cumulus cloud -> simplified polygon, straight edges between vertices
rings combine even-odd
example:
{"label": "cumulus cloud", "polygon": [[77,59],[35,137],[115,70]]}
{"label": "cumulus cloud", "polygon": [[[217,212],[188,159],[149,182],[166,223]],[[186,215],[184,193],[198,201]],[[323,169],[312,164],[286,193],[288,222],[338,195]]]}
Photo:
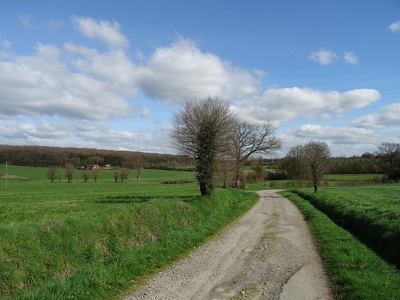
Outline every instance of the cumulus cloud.
{"label": "cumulus cloud", "polygon": [[390,23],[389,30],[391,30],[393,32],[400,31],[400,21],[396,21],[398,22],[395,22],[391,24]]}
{"label": "cumulus cloud", "polygon": [[334,52],[327,50],[322,49],[318,51],[311,54],[309,58],[315,62],[316,62],[323,65],[328,65],[332,63],[337,59],[337,55]]}
{"label": "cumulus cloud", "polygon": [[291,88],[270,88],[260,95],[236,102],[233,107],[242,119],[252,122],[273,121],[277,125],[290,121],[296,118],[303,118],[328,119],[329,115],[333,113],[339,113],[358,108],[364,107],[380,99],[380,93],[372,89],[357,89],[344,92],[331,91],[325,92],[309,88],[302,88],[295,87]]}
{"label": "cumulus cloud", "polygon": [[245,70],[232,66],[229,62],[223,61],[216,55],[202,52],[192,41],[182,38],[168,47],[158,48],[148,62],[148,64],[141,71],[139,82],[140,86],[145,93],[153,97],[162,99],[168,103],[179,103],[188,98],[198,96],[218,95],[223,98],[238,98],[254,94],[259,91],[260,79],[259,75],[254,75]]}
{"label": "cumulus cloud", "polygon": [[[38,44],[35,53],[29,56],[19,56],[12,53],[10,42],[3,41],[1,55],[7,58],[0,63],[0,117],[4,119],[20,116],[38,117],[44,115],[97,121],[133,116],[133,107],[128,101],[137,97],[138,89],[154,98],[159,99],[166,103],[179,103],[191,97],[198,97],[218,95],[223,98],[234,99],[258,93],[263,72],[257,71],[253,74],[222,60],[214,54],[202,52],[193,42],[187,39],[180,39],[169,47],[158,48],[151,57],[140,66],[134,64],[123,48],[113,47],[102,53],[95,49],[71,43],[65,43],[62,49],[51,45]],[[80,17],[73,17],[73,21],[85,36],[101,40],[110,45],[117,46],[126,45],[125,38],[119,31],[119,24]],[[150,113],[149,109],[138,108],[135,116],[147,117]]]}
{"label": "cumulus cloud", "polygon": [[360,128],[341,128],[316,125],[306,124],[297,128],[289,130],[285,133],[308,140],[316,139],[329,140],[334,141],[335,144],[350,144],[365,143],[375,134],[373,131]]}
{"label": "cumulus cloud", "polygon": [[0,125],[0,140],[3,138],[10,138],[18,140],[26,140],[30,138],[46,139],[50,140],[57,139],[62,139],[71,136],[71,126],[64,122],[52,122],[44,121],[33,124],[24,122],[8,121]]}
{"label": "cumulus cloud", "polygon": [[114,48],[125,47],[129,46],[129,42],[127,38],[120,32],[120,26],[116,21],[111,22],[106,20],[101,20],[93,19],[88,17],[84,17],[72,16],[71,19],[77,30],[87,38],[96,40],[100,41],[104,43],[108,46]]}
{"label": "cumulus cloud", "polygon": [[354,128],[344,127],[340,128],[334,127],[309,124],[306,124],[299,127],[290,129],[284,132],[279,134],[279,137],[285,141],[283,150],[281,154],[283,157],[288,152],[290,148],[296,145],[303,144],[312,140],[317,140],[325,142],[329,145],[332,156],[340,156],[348,154],[351,147],[352,151],[351,155],[360,155],[366,152],[372,152],[376,151],[378,145],[387,140],[387,136],[384,136],[372,130],[368,130],[363,128]]}
{"label": "cumulus cloud", "polygon": [[345,52],[343,59],[345,60],[345,62],[352,64],[357,64],[359,63],[358,58],[353,52]]}
{"label": "cumulus cloud", "polygon": [[386,128],[392,126],[400,126],[400,117],[399,119],[400,111],[400,103],[393,103],[395,104],[388,105],[381,108],[379,112],[367,115],[359,118],[353,121],[353,125],[358,127],[371,128]]}
{"label": "cumulus cloud", "polygon": [[100,80],[107,82],[108,88],[112,90],[116,93],[122,93],[133,98],[136,97],[137,90],[135,85],[137,73],[137,69],[130,59],[128,58],[123,50],[119,49],[104,53],[98,53],[96,49],[89,48],[75,45],[70,43],[66,43],[63,48],[70,53],[76,55],[71,62],[78,70]]}
{"label": "cumulus cloud", "polygon": [[128,115],[131,109],[123,97],[117,90],[118,86],[110,82],[80,73],[71,73],[68,67],[61,59],[61,50],[55,46],[43,45],[39,44],[34,55],[30,56],[15,56],[12,61],[6,61],[0,62],[0,100],[1,118],[7,118],[18,115],[23,115],[33,117],[44,115],[56,115],[75,118],[102,120],[117,117],[124,117]]}
{"label": "cumulus cloud", "polygon": [[103,125],[96,129],[97,124],[95,123],[88,127],[76,132],[76,136],[82,140],[89,147],[92,145],[97,148],[108,149],[131,150],[149,152],[169,153],[173,153],[173,151],[165,141],[166,139],[166,133],[160,132],[144,132],[122,131],[117,131]]}

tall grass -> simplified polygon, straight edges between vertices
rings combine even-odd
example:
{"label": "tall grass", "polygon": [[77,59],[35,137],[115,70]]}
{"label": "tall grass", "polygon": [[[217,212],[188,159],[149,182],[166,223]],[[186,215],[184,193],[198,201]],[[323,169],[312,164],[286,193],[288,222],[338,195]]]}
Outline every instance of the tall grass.
{"label": "tall grass", "polygon": [[337,225],[333,222],[323,213],[317,209],[307,201],[299,196],[288,191],[280,193],[287,197],[297,205],[307,221],[310,229],[313,235],[314,241],[320,253],[329,276],[336,299],[341,300],[374,300],[379,299],[392,300],[396,300],[400,299],[400,272],[387,263],[366,246],[358,241],[352,234]]}
{"label": "tall grass", "polygon": [[141,182],[115,183],[111,172],[103,172],[98,181],[85,183],[79,177],[72,184],[65,181],[52,183],[46,179],[47,169],[10,167],[9,174],[27,177],[10,179],[9,189],[0,189],[0,299],[103,299],[111,297],[132,286],[132,281],[136,281],[184,254],[248,209],[254,204],[257,198],[256,194],[240,193],[234,190],[219,190],[215,194],[205,197],[199,197],[197,184],[167,185],[157,183],[167,180],[193,179],[193,174],[188,172],[147,170],[142,171]]}

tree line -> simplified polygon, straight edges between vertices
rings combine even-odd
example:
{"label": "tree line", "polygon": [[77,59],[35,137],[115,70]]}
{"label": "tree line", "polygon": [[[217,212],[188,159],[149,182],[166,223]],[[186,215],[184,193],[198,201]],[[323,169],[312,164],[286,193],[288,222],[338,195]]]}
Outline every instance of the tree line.
{"label": "tree line", "polygon": [[56,147],[34,146],[22,146],[0,145],[0,163],[8,162],[13,165],[33,167],[63,167],[71,165],[78,167],[83,167],[89,165],[98,165],[100,166],[109,165],[120,168],[126,168],[135,169],[139,168],[166,169],[178,166],[186,166],[193,165],[193,159],[188,156],[127,151],[102,150],[87,148],[66,148]]}
{"label": "tree line", "polygon": [[329,147],[326,143],[313,141],[303,145],[297,145],[291,148],[286,155],[281,161],[281,166],[285,171],[288,179],[311,179],[314,183],[315,192],[317,189],[319,180],[321,180],[323,175],[327,173],[336,174],[384,174],[387,180],[398,182],[400,179],[400,143],[384,142],[377,148],[376,153],[365,153],[359,157],[355,157],[346,158],[342,157],[330,158],[329,151]]}

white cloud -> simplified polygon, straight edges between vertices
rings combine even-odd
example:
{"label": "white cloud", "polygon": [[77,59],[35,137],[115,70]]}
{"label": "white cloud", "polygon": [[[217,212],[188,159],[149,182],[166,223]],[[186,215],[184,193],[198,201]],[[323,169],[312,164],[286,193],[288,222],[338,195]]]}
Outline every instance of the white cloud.
{"label": "white cloud", "polygon": [[22,14],[18,16],[18,18],[21,24],[25,27],[29,29],[33,29],[35,28],[34,23],[34,19],[32,15],[27,13],[26,14]]}
{"label": "white cloud", "polygon": [[386,128],[392,126],[400,126],[400,117],[399,119],[400,111],[400,103],[393,103],[395,104],[388,105],[381,108],[379,112],[367,115],[359,118],[353,121],[353,125],[358,127],[371,128]]}
{"label": "white cloud", "polygon": [[70,43],[66,43],[63,48],[69,52],[69,53],[77,55],[71,62],[78,70],[82,72],[107,83],[109,89],[116,93],[122,93],[126,96],[134,98],[137,92],[135,84],[136,83],[137,69],[130,59],[126,56],[125,52],[120,49],[115,49],[109,52],[103,53],[102,54],[98,53],[96,49],[93,49],[75,45]]}
{"label": "white cloud", "polygon": [[11,138],[19,140],[26,140],[30,138],[46,139],[50,140],[68,138],[71,134],[71,127],[68,123],[64,122],[50,122],[44,121],[33,124],[24,122],[8,121],[0,125],[0,140],[3,138]]}
{"label": "white cloud", "polygon": [[8,50],[12,48],[12,45],[10,41],[6,40],[2,40],[1,43],[1,48],[5,50]]}
{"label": "white cloud", "polygon": [[65,26],[65,24],[64,20],[60,20],[52,19],[45,23],[45,27],[48,29],[53,30],[55,30],[61,27]]}
{"label": "white cloud", "polygon": [[345,52],[343,59],[348,63],[353,64],[358,64],[359,62],[358,57],[352,52]]}
{"label": "white cloud", "polygon": [[304,139],[309,140],[313,139],[330,140],[337,144],[348,144],[367,143],[375,133],[373,131],[360,128],[346,128],[328,127],[317,125],[306,124],[297,128],[288,130],[286,133]]}
{"label": "white cloud", "polygon": [[148,108],[144,107],[139,107],[138,109],[140,112],[140,117],[145,118],[149,116],[150,116],[150,110]]}
{"label": "white cloud", "polygon": [[162,48],[158,48],[150,59],[146,67],[142,69],[139,80],[142,90],[149,95],[156,98],[160,98],[167,103],[179,103],[191,97],[195,97],[212,96],[217,95],[223,98],[238,98],[254,94],[259,91],[260,77],[252,75],[245,70],[232,66],[229,62],[223,61],[217,56],[213,54],[201,52],[192,41],[185,39],[181,39],[168,47]]}
{"label": "white cloud", "polygon": [[399,31],[400,31],[400,21],[396,21],[398,22],[395,22],[391,24],[390,23],[389,29],[394,32]]}
{"label": "white cloud", "polygon": [[112,48],[126,47],[129,46],[129,42],[127,38],[120,32],[120,25],[114,21],[112,22],[104,20],[98,20],[87,17],[72,16],[71,19],[72,23],[76,26],[77,30],[87,38],[96,40],[100,41],[104,43],[108,46]]}
{"label": "white cloud", "polygon": [[169,145],[165,142],[167,133],[161,132],[155,132],[141,133],[129,131],[116,131],[104,126],[95,129],[96,124],[88,130],[87,129],[76,132],[76,137],[83,141],[83,144],[89,147],[92,145],[97,148],[106,149],[119,149],[137,151],[167,153],[172,153],[172,149],[170,149]]}
{"label": "white cloud", "polygon": [[[117,83],[95,78],[91,76],[79,73],[71,73],[61,57],[62,52],[59,48],[52,46],[39,44],[34,55],[30,56],[14,56],[13,60],[0,62],[0,108],[0,117],[7,119],[13,116],[20,115],[35,117],[43,115],[56,115],[74,118],[79,118],[97,120],[102,120],[117,117],[126,117],[130,112],[131,108],[122,96]],[[120,69],[109,71],[118,73]],[[127,92],[122,89],[122,93]],[[116,60],[114,64],[118,65]]]}
{"label": "white cloud", "polygon": [[332,63],[337,59],[337,55],[334,52],[327,50],[322,49],[317,52],[312,53],[309,58],[314,61],[320,64],[324,65],[328,65]]}
{"label": "white cloud", "polygon": [[387,141],[388,136],[384,136],[374,131],[361,128],[341,128],[308,124],[295,128],[287,130],[278,136],[285,141],[283,147],[281,155],[284,156],[288,152],[290,148],[296,145],[303,144],[311,140],[317,140],[326,142],[330,148],[332,156],[339,156],[349,154],[349,149],[353,149],[351,155],[360,155],[366,152],[371,152],[373,153],[382,142]]}
{"label": "white cloud", "polygon": [[250,122],[274,121],[276,125],[287,122],[297,118],[325,119],[333,113],[337,114],[342,112],[367,106],[373,102],[380,99],[380,92],[370,89],[357,89],[341,93],[336,91],[331,91],[325,92],[309,88],[302,88],[294,87],[292,88],[275,88],[269,89],[260,95],[243,100],[237,101],[233,106],[234,110],[238,113],[241,118]]}

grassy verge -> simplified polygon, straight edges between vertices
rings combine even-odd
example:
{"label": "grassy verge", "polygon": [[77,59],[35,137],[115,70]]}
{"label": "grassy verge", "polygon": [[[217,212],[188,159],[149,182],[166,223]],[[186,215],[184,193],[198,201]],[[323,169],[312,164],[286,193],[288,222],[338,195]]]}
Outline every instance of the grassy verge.
{"label": "grassy verge", "polygon": [[387,185],[356,187],[323,188],[317,193],[313,193],[308,189],[298,189],[293,191],[303,198],[307,199],[310,203],[323,212],[337,224],[350,232],[362,242],[372,249],[384,259],[398,268],[400,268],[400,206],[400,185]]}
{"label": "grassy verge", "polygon": [[170,171],[143,170],[141,183],[113,183],[112,173],[103,172],[98,182],[83,183],[81,179],[71,184],[64,182],[51,183],[45,179],[46,169],[10,167],[11,174],[23,177],[10,179],[8,189],[0,189],[0,299],[105,299],[110,298],[133,286],[135,282],[169,264],[203,242],[227,224],[249,209],[258,200],[255,194],[243,193],[233,190],[220,190],[207,197],[199,197],[197,184],[171,185],[158,184],[158,182],[174,179],[191,179],[188,172]]}
{"label": "grassy verge", "polygon": [[307,201],[299,196],[288,191],[280,193],[289,199],[297,205],[307,221],[314,238],[314,241],[322,257],[328,274],[331,280],[336,299],[356,300],[357,299],[369,300],[382,299],[392,300],[399,299],[400,273],[396,268],[388,264],[371,250],[357,240],[348,232],[335,224],[324,214],[318,210]]}

